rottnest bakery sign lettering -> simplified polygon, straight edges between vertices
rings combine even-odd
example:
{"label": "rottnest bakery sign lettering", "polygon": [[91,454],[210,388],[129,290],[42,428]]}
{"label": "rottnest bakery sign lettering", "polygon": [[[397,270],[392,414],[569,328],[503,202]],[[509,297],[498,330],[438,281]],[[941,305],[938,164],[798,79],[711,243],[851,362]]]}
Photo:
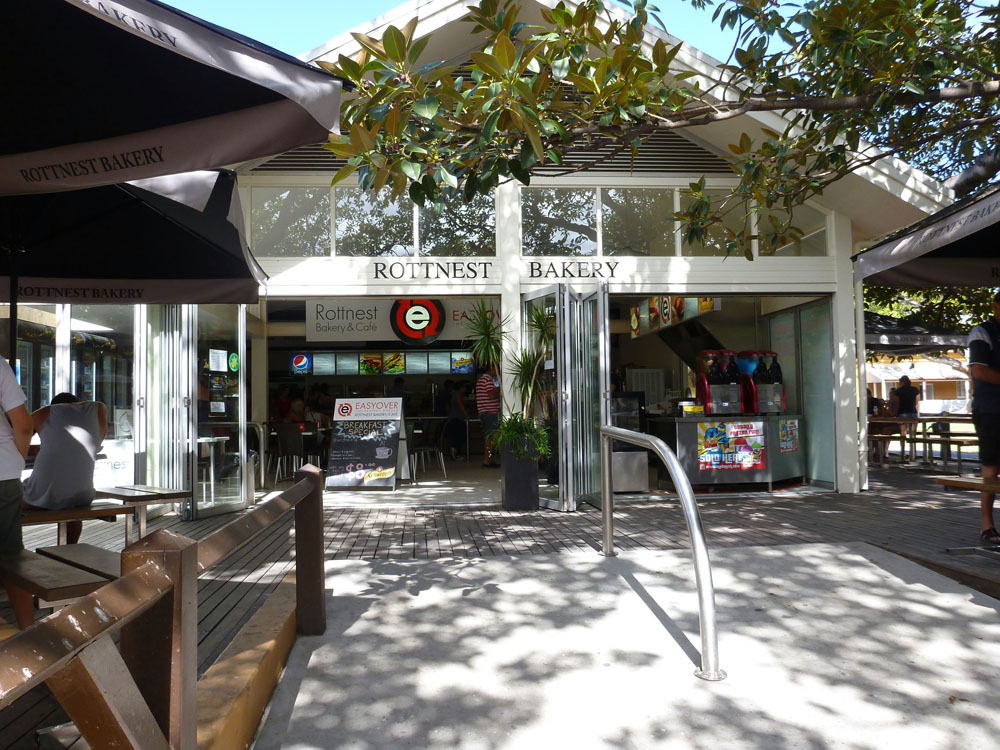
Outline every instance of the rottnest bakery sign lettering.
{"label": "rottnest bakery sign lettering", "polygon": [[576,278],[615,278],[615,271],[620,262],[584,261],[529,261],[529,278],[538,278],[569,279]]}
{"label": "rottnest bakery sign lettering", "polygon": [[144,291],[142,288],[128,287],[88,287],[84,286],[68,287],[38,286],[19,286],[18,293],[21,299],[42,299],[46,300],[63,299],[118,300],[142,300]]}
{"label": "rottnest bakery sign lettering", "polygon": [[123,152],[36,166],[18,170],[23,180],[28,183],[42,182],[58,179],[81,177],[103,173],[109,173],[125,169],[132,169],[164,161],[163,145]]}
{"label": "rottnest bakery sign lettering", "polygon": [[482,280],[489,279],[493,263],[492,261],[459,261],[437,262],[380,262],[373,263],[373,280]]}

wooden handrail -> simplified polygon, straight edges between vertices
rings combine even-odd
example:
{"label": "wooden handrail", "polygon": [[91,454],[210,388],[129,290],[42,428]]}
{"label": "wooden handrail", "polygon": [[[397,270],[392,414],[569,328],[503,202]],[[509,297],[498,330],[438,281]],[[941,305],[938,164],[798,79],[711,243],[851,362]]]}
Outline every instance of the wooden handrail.
{"label": "wooden handrail", "polygon": [[58,610],[32,626],[12,636],[3,642],[3,657],[0,661],[0,709],[5,708],[22,695],[64,667],[66,663],[91,643],[101,637],[115,632],[150,608],[171,590],[173,583],[163,569],[153,561]]}
{"label": "wooden handrail", "polygon": [[306,497],[312,489],[310,481],[303,479],[279,495],[258,506],[252,511],[236,519],[198,541],[198,567],[199,573],[203,572],[250,540],[258,533],[277,520]]}
{"label": "wooden handrail", "polygon": [[[191,750],[196,747],[195,727],[197,672],[197,574],[246,542],[290,509],[295,509],[296,589],[296,624],[300,634],[322,634],[326,628],[322,509],[323,471],[307,464],[296,473],[296,485],[199,542],[160,529],[122,551],[122,576],[6,640],[0,658],[0,709],[45,680],[90,745],[150,750],[158,747]],[[109,636],[121,630],[120,650],[116,650]]]}

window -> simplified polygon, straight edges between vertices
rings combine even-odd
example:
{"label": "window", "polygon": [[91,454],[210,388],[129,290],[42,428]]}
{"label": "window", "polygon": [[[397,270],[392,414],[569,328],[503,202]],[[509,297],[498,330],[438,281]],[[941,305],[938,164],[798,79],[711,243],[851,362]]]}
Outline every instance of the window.
{"label": "window", "polygon": [[597,254],[596,189],[541,188],[525,188],[521,190],[522,232],[522,254],[526,256],[588,256]]}
{"label": "window", "polygon": [[773,209],[769,211],[761,211],[758,220],[758,233],[760,237],[758,245],[760,256],[770,255],[788,257],[814,257],[826,255],[826,217],[822,212],[807,205],[800,205],[793,208],[789,225],[798,232],[789,232],[784,241],[774,235],[776,222],[787,221],[790,214],[783,209]]}
{"label": "window", "polygon": [[370,191],[364,191],[357,187],[336,187],[335,194],[336,255],[343,256],[378,257],[411,256],[414,248],[412,203],[406,196],[393,203],[387,190],[376,195]]}
{"label": "window", "polygon": [[629,189],[607,188],[601,190],[602,242],[603,256],[670,256],[675,254],[675,222],[671,221],[673,214],[673,191],[668,189]]}
{"label": "window", "polygon": [[[682,242],[681,255],[689,257],[701,257],[734,255],[740,257],[744,256],[742,249],[728,250],[727,245],[738,231],[742,230],[748,221],[744,214],[741,206],[737,206],[725,215],[721,223],[711,225],[706,230],[703,240],[697,243]],[[681,191],[680,200],[681,212],[689,209],[695,198]],[[711,195],[716,194],[720,195],[725,194],[718,191],[705,191]],[[713,207],[717,206],[713,201]]]}
{"label": "window", "polygon": [[251,224],[252,228],[251,243],[255,257],[304,257],[329,256],[331,251],[330,232],[330,205],[329,188],[277,188],[255,187],[252,192]]}
{"label": "window", "polygon": [[448,202],[439,215],[429,206],[419,209],[419,238],[420,256],[452,256],[463,257],[496,255],[495,198],[493,193],[486,195],[478,195],[468,204],[459,196]]}

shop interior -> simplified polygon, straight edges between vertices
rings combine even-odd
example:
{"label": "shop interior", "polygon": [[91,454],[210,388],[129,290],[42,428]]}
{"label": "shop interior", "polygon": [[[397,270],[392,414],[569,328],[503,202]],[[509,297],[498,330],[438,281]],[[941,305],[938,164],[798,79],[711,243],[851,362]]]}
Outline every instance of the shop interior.
{"label": "shop interior", "polygon": [[[693,297],[665,295],[612,295],[609,300],[612,425],[657,435],[676,451],[693,485],[708,491],[757,485],[761,490],[806,483],[832,486],[834,479],[832,344],[829,301],[827,297],[748,296]],[[614,447],[615,492],[639,492],[672,488],[668,474],[651,454],[622,445]]]}

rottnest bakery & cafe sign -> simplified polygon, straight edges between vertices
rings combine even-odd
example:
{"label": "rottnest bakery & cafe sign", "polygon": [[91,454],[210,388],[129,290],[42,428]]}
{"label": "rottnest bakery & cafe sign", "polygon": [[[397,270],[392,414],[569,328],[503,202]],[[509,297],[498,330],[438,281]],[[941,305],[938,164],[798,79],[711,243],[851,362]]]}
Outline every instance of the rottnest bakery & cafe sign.
{"label": "rottnest bakery & cafe sign", "polygon": [[471,311],[479,301],[480,297],[452,297],[441,299],[403,299],[385,298],[325,299],[307,300],[306,305],[306,340],[314,342],[331,341],[399,341],[409,344],[427,344],[437,339],[450,340],[463,340],[468,334],[465,323]]}

